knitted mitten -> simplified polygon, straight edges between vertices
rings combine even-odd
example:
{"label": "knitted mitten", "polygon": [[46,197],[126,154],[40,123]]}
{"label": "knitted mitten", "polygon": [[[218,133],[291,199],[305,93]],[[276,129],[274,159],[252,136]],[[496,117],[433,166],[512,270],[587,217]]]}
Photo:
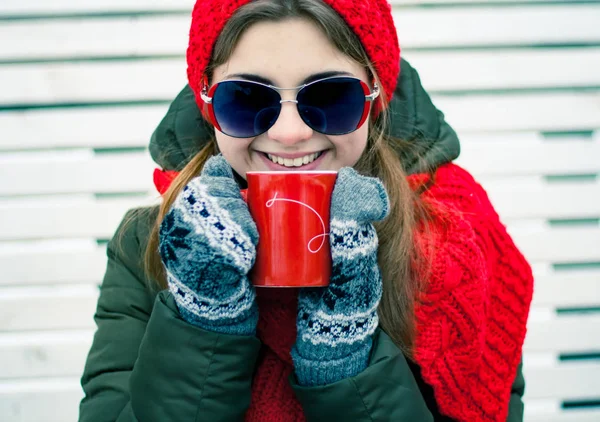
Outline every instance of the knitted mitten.
{"label": "knitted mitten", "polygon": [[383,185],[378,179],[362,176],[350,168],[342,168],[339,173],[331,199],[330,241],[332,260],[332,274],[329,287],[304,289],[299,293],[297,321],[297,339],[292,351],[295,371],[299,384],[307,386],[324,385],[357,375],[367,367],[372,344],[372,337],[378,325],[377,309],[382,293],[382,281],[377,260],[378,237],[371,222],[385,218],[389,210],[389,201]]}
{"label": "knitted mitten", "polygon": [[247,275],[255,261],[258,233],[247,206],[241,196],[239,187],[233,177],[232,169],[223,157],[219,155],[207,161],[200,176],[193,179],[183,188],[162,222],[159,233],[159,251],[166,270],[169,288],[175,299],[182,317],[190,323],[211,331],[239,335],[251,335],[255,333],[258,315],[254,289],[250,284]]}

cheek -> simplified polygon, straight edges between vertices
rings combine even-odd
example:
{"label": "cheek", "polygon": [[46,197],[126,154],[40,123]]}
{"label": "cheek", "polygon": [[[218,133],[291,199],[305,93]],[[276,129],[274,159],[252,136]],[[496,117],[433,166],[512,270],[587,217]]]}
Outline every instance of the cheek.
{"label": "cheek", "polygon": [[235,171],[241,176],[245,176],[248,167],[246,158],[247,156],[248,146],[251,142],[249,139],[248,141],[236,138],[229,137],[217,131],[216,131],[215,135],[219,151]]}
{"label": "cheek", "polygon": [[366,123],[357,130],[357,146],[356,148],[358,152],[359,156],[361,156],[365,150],[368,142],[369,132],[369,125],[370,124]]}
{"label": "cheek", "polygon": [[349,160],[353,161],[352,166],[358,161],[364,152],[367,146],[369,130],[368,129],[368,124],[364,124],[358,130],[348,135],[348,139],[342,140],[344,144],[339,146],[344,149],[347,156]]}
{"label": "cheek", "polygon": [[234,145],[231,141],[231,139],[218,131],[215,130],[215,136],[217,144],[219,151],[220,152],[226,157],[231,154],[232,149]]}

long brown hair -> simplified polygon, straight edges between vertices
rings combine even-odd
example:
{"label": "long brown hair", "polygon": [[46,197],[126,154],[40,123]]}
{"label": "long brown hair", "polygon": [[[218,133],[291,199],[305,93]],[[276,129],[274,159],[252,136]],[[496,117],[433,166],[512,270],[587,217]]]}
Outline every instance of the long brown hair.
{"label": "long brown hair", "polygon": [[[401,141],[387,135],[388,119],[386,111],[380,113],[376,120],[369,122],[370,127],[367,147],[355,168],[363,174],[379,178],[384,183],[390,199],[390,215],[376,226],[379,239],[379,252],[378,257],[383,279],[383,297],[378,310],[381,326],[399,348],[408,356],[412,356],[415,334],[414,308],[416,296],[421,287],[413,265],[420,257],[413,243],[413,231],[426,212],[417,194],[411,189],[396,150],[402,147]],[[244,30],[255,23],[266,20],[277,21],[292,18],[304,18],[316,23],[339,50],[369,70],[377,81],[377,75],[359,39],[336,12],[320,0],[257,0],[239,8],[227,23],[215,45],[211,62],[206,70],[209,80],[214,69],[227,61]],[[162,289],[167,287],[165,273],[158,251],[159,238],[158,234],[159,226],[181,189],[191,180],[199,174],[206,160],[217,152],[216,142],[213,136],[196,156],[185,166],[164,196],[155,225],[151,232],[145,258],[145,268],[151,278],[158,281]]]}

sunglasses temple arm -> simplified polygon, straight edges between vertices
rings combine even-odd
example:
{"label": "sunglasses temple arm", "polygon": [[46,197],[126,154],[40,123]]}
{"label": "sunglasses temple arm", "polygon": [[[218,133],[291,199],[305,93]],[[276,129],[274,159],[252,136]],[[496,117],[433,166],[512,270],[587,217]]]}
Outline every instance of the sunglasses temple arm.
{"label": "sunglasses temple arm", "polygon": [[380,92],[379,86],[375,82],[372,94],[366,95],[366,100],[371,102],[375,100],[379,96]]}
{"label": "sunglasses temple arm", "polygon": [[212,104],[212,97],[209,97],[208,94],[206,87],[204,87],[201,92],[200,97],[201,95],[201,98],[205,104]]}

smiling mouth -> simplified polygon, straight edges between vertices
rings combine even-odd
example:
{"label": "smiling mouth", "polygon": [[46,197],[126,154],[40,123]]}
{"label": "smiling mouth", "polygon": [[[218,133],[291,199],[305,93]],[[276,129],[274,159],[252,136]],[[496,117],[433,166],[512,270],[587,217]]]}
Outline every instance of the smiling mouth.
{"label": "smiling mouth", "polygon": [[322,155],[324,151],[314,153],[305,155],[306,156],[295,158],[286,158],[275,155],[274,154],[264,153],[265,156],[274,163],[287,167],[291,168],[298,167],[312,163],[314,161]]}

